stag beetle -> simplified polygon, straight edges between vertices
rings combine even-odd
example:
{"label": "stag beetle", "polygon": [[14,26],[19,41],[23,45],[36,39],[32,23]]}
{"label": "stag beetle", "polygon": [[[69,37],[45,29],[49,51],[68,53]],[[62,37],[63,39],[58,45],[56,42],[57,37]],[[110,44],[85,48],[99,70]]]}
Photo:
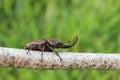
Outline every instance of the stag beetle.
{"label": "stag beetle", "polygon": [[69,45],[63,44],[65,43],[59,42],[56,38],[46,39],[42,39],[31,42],[27,44],[25,44],[27,45],[23,48],[28,50],[27,54],[30,50],[41,51],[42,51],[41,56],[41,62],[43,59],[43,52],[45,51],[50,52],[54,52],[60,59],[61,62],[62,58],[58,55],[60,54],[56,54],[58,53],[53,49],[58,48],[69,48],[75,45],[78,39],[78,36],[75,36],[72,42],[73,43]]}

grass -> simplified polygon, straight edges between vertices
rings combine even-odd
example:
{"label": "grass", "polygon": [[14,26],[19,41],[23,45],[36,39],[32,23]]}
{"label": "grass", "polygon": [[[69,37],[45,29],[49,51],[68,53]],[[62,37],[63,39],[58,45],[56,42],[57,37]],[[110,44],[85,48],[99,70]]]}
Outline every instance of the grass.
{"label": "grass", "polygon": [[[119,9],[120,5],[120,1],[119,0],[113,1],[115,0],[104,0],[106,1],[100,0],[87,0],[89,1],[81,0],[61,0],[57,1],[55,0],[51,1],[47,0],[2,0],[0,2],[0,46],[5,47],[9,47],[22,48],[26,45],[25,44],[33,40],[35,40],[43,38],[49,38],[54,37],[60,40],[61,41],[65,41],[72,40],[75,35],[78,35],[79,39],[77,45],[72,48],[65,50],[61,50],[61,51],[82,52],[92,52],[115,53],[119,53],[120,51],[120,14]],[[119,80],[120,78],[119,71],[93,70],[55,70],[57,71],[51,70],[36,70],[24,69],[4,68],[0,68],[0,80],[32,80],[36,80],[40,79],[47,80],[54,80],[58,79],[65,80]]]}

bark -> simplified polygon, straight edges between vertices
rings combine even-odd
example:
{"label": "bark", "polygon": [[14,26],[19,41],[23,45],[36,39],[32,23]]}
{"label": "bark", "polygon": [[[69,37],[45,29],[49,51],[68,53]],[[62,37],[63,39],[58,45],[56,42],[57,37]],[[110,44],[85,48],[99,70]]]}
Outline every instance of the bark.
{"label": "bark", "polygon": [[0,66],[3,67],[3,66],[5,67],[9,67],[24,68],[39,69],[44,70],[48,70],[53,69],[51,70],[64,69],[94,69],[111,70],[120,70],[120,55],[119,53],[115,54],[114,52],[114,54],[104,53],[87,53],[71,52],[65,52],[61,53],[61,52],[58,53],[62,59],[62,61],[60,61],[60,59],[55,53],[51,52],[44,52],[43,55],[43,61],[41,61],[41,52],[39,51],[30,51],[27,55],[27,51],[29,50],[20,49],[10,48],[0,47]]}

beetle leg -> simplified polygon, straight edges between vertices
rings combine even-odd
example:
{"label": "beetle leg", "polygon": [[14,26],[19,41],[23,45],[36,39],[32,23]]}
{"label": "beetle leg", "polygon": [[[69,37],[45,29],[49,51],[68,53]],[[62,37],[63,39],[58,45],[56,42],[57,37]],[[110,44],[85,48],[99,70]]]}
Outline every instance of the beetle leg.
{"label": "beetle leg", "polygon": [[32,46],[29,50],[28,48],[27,55],[29,52],[32,48]]}
{"label": "beetle leg", "polygon": [[62,59],[59,55],[53,48],[53,46],[52,48],[48,42],[47,41],[47,45],[46,46],[50,49],[48,50],[54,52],[59,58],[61,62],[62,60]]}
{"label": "beetle leg", "polygon": [[27,51],[27,55],[29,53],[30,49],[28,49]]}
{"label": "beetle leg", "polygon": [[32,51],[32,48],[36,45],[31,46],[29,49],[28,47],[27,55],[31,49]]}
{"label": "beetle leg", "polygon": [[41,56],[41,61],[43,61],[43,51],[44,53],[45,46],[43,46]]}
{"label": "beetle leg", "polygon": [[52,47],[48,47],[59,57],[60,61],[62,61],[62,59],[58,53],[59,52],[55,51]]}

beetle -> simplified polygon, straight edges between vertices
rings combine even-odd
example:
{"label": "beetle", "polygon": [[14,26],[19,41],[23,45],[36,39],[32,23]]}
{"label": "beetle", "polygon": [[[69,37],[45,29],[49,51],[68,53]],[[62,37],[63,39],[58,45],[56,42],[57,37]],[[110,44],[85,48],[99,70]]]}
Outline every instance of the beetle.
{"label": "beetle", "polygon": [[49,52],[54,52],[59,58],[61,62],[62,59],[59,55],[54,49],[57,48],[69,48],[73,46],[77,43],[78,39],[78,36],[75,36],[72,42],[72,44],[68,45],[64,44],[66,43],[60,42],[55,38],[45,39],[36,40],[31,42],[27,44],[25,44],[27,45],[23,48],[28,50],[27,54],[30,50],[38,51],[42,51],[41,56],[41,61],[43,61],[43,53],[44,51]]}

